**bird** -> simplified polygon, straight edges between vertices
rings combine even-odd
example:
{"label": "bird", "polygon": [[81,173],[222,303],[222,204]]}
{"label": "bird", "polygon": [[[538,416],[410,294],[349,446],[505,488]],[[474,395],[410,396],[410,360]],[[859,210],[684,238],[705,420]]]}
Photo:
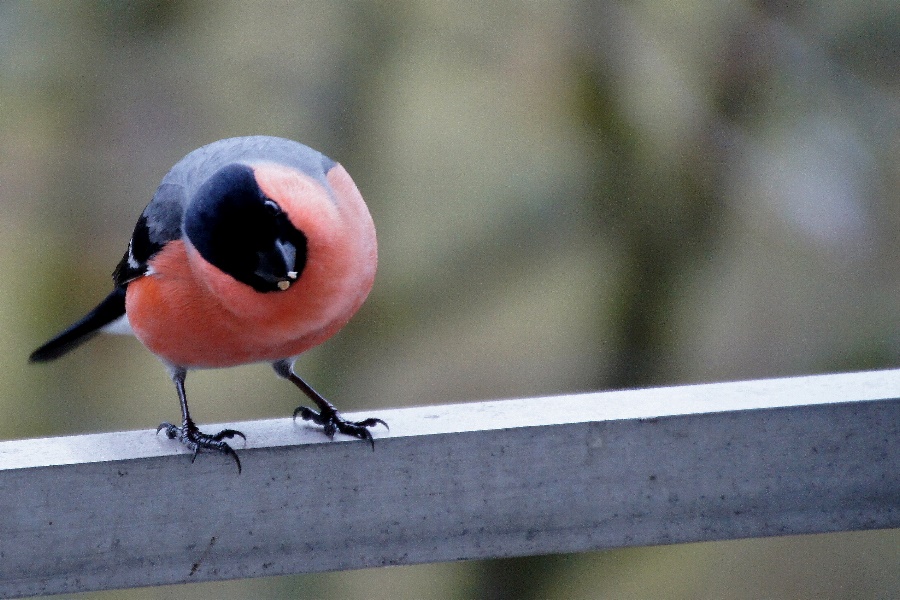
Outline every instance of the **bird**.
{"label": "bird", "polygon": [[277,376],[294,384],[316,405],[317,410],[299,405],[292,414],[319,425],[330,439],[338,432],[374,443],[370,428],[387,423],[377,417],[349,422],[335,407],[294,372],[296,357],[327,340],[344,326],[363,304],[373,286],[377,265],[377,241],[373,219],[354,181],[340,163],[299,142],[272,136],[247,136],[219,140],[190,152],[170,169],[137,221],[126,251],[113,272],[113,290],[94,309],[32,352],[28,361],[38,363],[57,359],[102,332],[132,334],[163,362],[175,386],[181,408],[181,425],[163,421],[156,430],[192,450],[192,463],[202,449],[228,454],[242,470],[238,454],[226,440],[246,436],[240,431],[228,428],[213,434],[202,433],[190,414],[184,383],[188,370],[222,368],[254,363],[270,363]]}

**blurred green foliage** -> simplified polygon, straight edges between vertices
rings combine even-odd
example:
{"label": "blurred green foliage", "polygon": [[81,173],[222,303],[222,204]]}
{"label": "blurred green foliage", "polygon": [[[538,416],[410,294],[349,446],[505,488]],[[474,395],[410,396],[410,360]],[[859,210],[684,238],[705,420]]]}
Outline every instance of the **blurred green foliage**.
{"label": "blurred green foliage", "polygon": [[[157,362],[132,339],[101,339],[48,368],[26,365],[28,351],[102,298],[138,214],[169,167],[192,148],[223,137],[259,133],[298,139],[341,161],[352,174],[370,205],[380,235],[380,272],[371,300],[342,334],[302,359],[297,368],[343,408],[357,409],[578,391],[896,366],[900,352],[900,161],[900,5],[891,1],[785,3],[717,0],[677,2],[280,2],[143,0],[126,2],[0,2],[0,328],[0,437],[11,438],[150,427],[179,414],[172,386]],[[115,592],[109,598],[255,597],[338,598],[843,598],[900,596],[900,535],[891,531],[633,549],[580,555],[436,565]],[[187,381],[195,418],[206,423],[288,415],[297,400],[264,366],[191,374]]]}

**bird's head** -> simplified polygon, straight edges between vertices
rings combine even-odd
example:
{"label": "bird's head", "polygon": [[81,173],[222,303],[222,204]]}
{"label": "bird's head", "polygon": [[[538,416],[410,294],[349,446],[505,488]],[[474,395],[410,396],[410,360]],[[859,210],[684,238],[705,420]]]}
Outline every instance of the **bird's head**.
{"label": "bird's head", "polygon": [[251,287],[258,292],[279,292],[288,290],[304,271],[307,258],[307,237],[292,222],[287,213],[292,198],[279,198],[277,194],[267,195],[260,187],[253,167],[238,162],[221,168],[199,187],[184,214],[184,231],[190,243],[204,260],[232,278]]}

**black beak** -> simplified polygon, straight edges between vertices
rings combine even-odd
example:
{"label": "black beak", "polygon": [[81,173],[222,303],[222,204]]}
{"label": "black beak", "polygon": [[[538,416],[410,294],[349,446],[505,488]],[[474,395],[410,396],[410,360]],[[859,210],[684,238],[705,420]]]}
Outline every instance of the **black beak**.
{"label": "black beak", "polygon": [[297,257],[297,248],[292,242],[276,239],[273,247],[265,251],[258,252],[258,265],[254,273],[263,280],[274,285],[282,291],[288,289],[293,282],[298,276],[296,261]]}

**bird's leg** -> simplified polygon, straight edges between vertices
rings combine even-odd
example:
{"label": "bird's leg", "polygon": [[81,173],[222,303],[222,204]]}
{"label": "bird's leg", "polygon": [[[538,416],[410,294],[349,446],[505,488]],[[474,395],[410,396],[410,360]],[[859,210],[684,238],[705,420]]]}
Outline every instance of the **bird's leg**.
{"label": "bird's leg", "polygon": [[295,419],[299,414],[304,420],[308,420],[323,426],[325,434],[331,439],[337,431],[344,434],[369,441],[374,451],[374,440],[368,428],[373,427],[378,424],[388,427],[386,422],[377,418],[370,418],[355,422],[344,419],[338,412],[336,408],[302,379],[293,372],[292,363],[286,359],[273,363],[274,370],[281,377],[293,383],[311,400],[315,403],[319,410],[318,412],[304,406],[297,407],[292,414]]}
{"label": "bird's leg", "polygon": [[168,439],[176,439],[193,451],[192,463],[201,449],[215,450],[230,455],[237,464],[239,475],[241,471],[241,463],[236,453],[230,445],[223,440],[237,436],[246,439],[242,432],[231,429],[225,429],[214,435],[209,435],[200,431],[190,416],[186,396],[184,383],[186,375],[186,369],[175,367],[171,369],[172,379],[175,384],[180,401],[182,416],[182,425],[179,427],[167,422],[160,424],[157,429],[157,434],[164,430]]}

